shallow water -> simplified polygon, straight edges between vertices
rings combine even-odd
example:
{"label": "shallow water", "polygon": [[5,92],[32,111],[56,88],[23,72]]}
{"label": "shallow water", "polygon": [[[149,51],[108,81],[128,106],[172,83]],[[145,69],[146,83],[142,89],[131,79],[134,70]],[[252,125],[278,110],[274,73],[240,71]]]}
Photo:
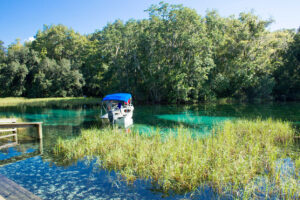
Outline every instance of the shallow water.
{"label": "shallow water", "polygon": [[[51,151],[58,137],[65,138],[70,138],[74,137],[80,133],[81,129],[100,125],[100,121],[99,116],[101,112],[99,105],[79,105],[75,106],[65,105],[59,105],[48,107],[33,107],[29,106],[13,107],[0,107],[0,114],[1,118],[14,116],[20,118],[24,121],[43,121],[43,138],[42,143],[35,141],[20,140],[20,145],[3,150],[0,150],[0,164],[3,165],[0,169],[0,173],[13,180],[28,190],[44,199],[180,199],[184,198],[189,199],[209,199],[218,197],[211,189],[206,188],[192,194],[170,194],[169,196],[160,192],[157,188],[148,181],[144,181],[140,180],[131,185],[127,185],[125,182],[120,180],[117,173],[100,170],[93,159],[89,161],[86,159],[72,163],[64,164],[50,152]],[[230,105],[213,105],[181,106],[135,106],[134,117],[134,125],[132,128],[142,132],[148,132],[149,130],[158,129],[163,133],[168,131],[174,127],[179,125],[204,135],[209,134],[213,126],[221,123],[226,120],[233,120],[241,118],[253,119],[258,117],[265,118],[271,117],[277,119],[291,121],[295,126],[299,127],[300,123],[300,103],[274,104],[264,104],[256,105],[252,104]],[[34,129],[30,130],[32,135],[36,134]],[[222,199],[227,197],[223,196]]]}

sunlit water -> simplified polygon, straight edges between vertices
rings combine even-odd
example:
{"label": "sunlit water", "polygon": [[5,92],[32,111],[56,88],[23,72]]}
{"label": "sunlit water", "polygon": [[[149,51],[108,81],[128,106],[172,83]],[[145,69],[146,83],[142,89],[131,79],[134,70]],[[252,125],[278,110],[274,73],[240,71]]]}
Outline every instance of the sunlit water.
{"label": "sunlit water", "polygon": [[[32,107],[28,106],[16,107],[4,107],[0,108],[0,114],[1,118],[14,116],[25,121],[43,121],[43,139],[42,143],[36,141],[20,140],[20,145],[6,149],[0,151],[0,173],[11,179],[38,196],[44,199],[184,199],[207,199],[216,198],[217,196],[211,189],[207,188],[193,193],[185,194],[164,194],[149,182],[141,180],[136,181],[133,185],[128,185],[118,177],[117,172],[109,172],[101,169],[96,165],[95,161],[82,160],[62,166],[59,161],[51,152],[58,137],[65,138],[72,138],[79,134],[81,130],[91,127],[99,126],[99,116],[101,112],[99,105],[81,105],[77,106],[61,105],[47,107]],[[247,105],[210,105],[188,106],[135,106],[134,117],[134,126],[131,128],[143,132],[148,132],[151,130],[157,130],[163,133],[167,132],[180,125],[204,136],[210,133],[212,127],[225,121],[243,118],[251,119],[259,117],[264,118],[272,117],[273,118],[291,121],[294,125],[299,127],[300,123],[300,103],[289,103],[285,104]],[[34,129],[30,129],[32,134],[36,134]]]}

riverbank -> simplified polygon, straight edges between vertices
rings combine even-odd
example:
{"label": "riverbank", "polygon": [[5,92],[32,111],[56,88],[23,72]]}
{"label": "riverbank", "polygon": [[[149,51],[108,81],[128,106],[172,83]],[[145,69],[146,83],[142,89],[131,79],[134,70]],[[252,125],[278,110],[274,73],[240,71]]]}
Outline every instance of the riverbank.
{"label": "riverbank", "polygon": [[[272,120],[262,120],[258,119],[253,121],[245,120],[238,120],[234,122],[227,121],[222,128],[216,127],[210,137],[204,139],[193,135],[188,129],[180,128],[166,136],[159,135],[159,130],[146,135],[135,132],[128,133],[115,129],[96,129],[84,130],[80,136],[69,140],[58,139],[54,152],[61,161],[67,163],[89,156],[98,158],[98,162],[102,168],[119,172],[122,178],[130,183],[138,179],[150,180],[166,192],[172,191],[181,192],[193,191],[201,187],[210,186],[221,194],[230,194],[237,198],[278,197],[289,199],[299,198],[299,185],[298,180],[300,164],[299,155],[291,152],[289,146],[293,144],[293,138],[296,132],[289,123]],[[295,173],[285,173],[281,170],[286,159],[290,159]]]}
{"label": "riverbank", "polygon": [[99,103],[101,102],[101,98],[96,98],[76,97],[61,97],[41,98],[33,98],[13,97],[8,97],[6,98],[0,98],[0,107],[17,106],[23,105],[30,106],[44,106],[48,105],[67,104],[73,105],[82,104],[94,104]]}

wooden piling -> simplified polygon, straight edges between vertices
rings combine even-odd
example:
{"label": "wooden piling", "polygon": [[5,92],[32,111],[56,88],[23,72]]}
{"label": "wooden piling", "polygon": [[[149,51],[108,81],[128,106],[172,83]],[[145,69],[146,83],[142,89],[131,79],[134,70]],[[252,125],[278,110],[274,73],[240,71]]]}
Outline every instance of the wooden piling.
{"label": "wooden piling", "polygon": [[40,140],[42,140],[43,137],[42,132],[42,125],[41,121],[38,125],[38,135]]}

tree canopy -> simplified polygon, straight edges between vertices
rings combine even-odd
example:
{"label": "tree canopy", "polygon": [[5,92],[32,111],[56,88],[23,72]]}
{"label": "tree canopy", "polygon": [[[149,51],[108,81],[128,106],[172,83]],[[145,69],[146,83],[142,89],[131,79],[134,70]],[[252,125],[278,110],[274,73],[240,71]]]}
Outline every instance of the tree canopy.
{"label": "tree canopy", "polygon": [[137,101],[174,103],[208,101],[220,98],[233,98],[241,100],[266,99],[300,100],[300,33],[290,30],[283,30],[272,32],[268,31],[267,27],[272,21],[263,20],[251,13],[242,13],[237,17],[222,17],[214,10],[208,12],[202,18],[195,10],[179,5],[170,5],[166,3],[151,6],[147,11],[150,18],[141,20],[131,20],[124,22],[118,20],[108,24],[102,29],[87,35],[82,35],[63,25],[44,25],[43,29],[38,31],[34,41],[21,44],[19,40],[5,48],[0,40],[0,82],[2,87],[0,91],[1,96],[49,97],[54,96],[102,96],[108,93],[117,92],[131,92]]}

